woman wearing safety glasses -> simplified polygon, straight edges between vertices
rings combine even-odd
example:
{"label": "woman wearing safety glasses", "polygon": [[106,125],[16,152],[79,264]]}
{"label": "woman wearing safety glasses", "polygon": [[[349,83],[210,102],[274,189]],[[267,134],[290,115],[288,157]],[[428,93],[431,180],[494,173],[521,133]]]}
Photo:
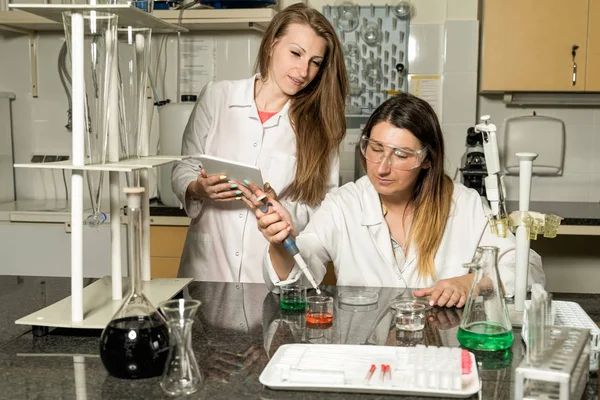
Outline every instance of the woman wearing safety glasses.
{"label": "woman wearing safety glasses", "polygon": [[[499,238],[491,232],[487,224],[489,209],[477,192],[451,180],[444,172],[444,140],[437,116],[427,102],[408,94],[400,94],[382,104],[369,119],[360,141],[361,159],[367,175],[329,194],[304,230],[295,241],[318,283],[326,273],[326,264],[332,260],[338,285],[359,286],[393,286],[415,288],[414,296],[430,296],[431,305],[463,307],[474,276],[461,266],[471,261],[477,246],[499,246],[499,270],[507,294],[514,294],[515,264],[515,237]],[[264,265],[264,277],[271,289],[300,279],[303,275],[281,244],[288,234],[296,235],[288,213],[278,202],[270,198],[273,205],[265,214],[256,209],[259,229],[271,244]],[[545,283],[540,256],[530,251],[529,283]]]}

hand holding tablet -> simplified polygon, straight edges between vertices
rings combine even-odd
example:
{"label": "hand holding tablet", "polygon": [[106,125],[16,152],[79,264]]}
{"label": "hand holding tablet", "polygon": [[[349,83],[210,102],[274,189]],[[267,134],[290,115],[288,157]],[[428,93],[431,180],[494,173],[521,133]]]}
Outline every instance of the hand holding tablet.
{"label": "hand holding tablet", "polygon": [[239,182],[243,182],[246,180],[255,183],[258,187],[263,187],[263,181],[261,172],[258,167],[251,165],[237,162],[217,157],[205,155],[201,155],[200,157],[202,167],[208,175],[212,175],[216,174],[226,176],[228,180],[234,180]]}

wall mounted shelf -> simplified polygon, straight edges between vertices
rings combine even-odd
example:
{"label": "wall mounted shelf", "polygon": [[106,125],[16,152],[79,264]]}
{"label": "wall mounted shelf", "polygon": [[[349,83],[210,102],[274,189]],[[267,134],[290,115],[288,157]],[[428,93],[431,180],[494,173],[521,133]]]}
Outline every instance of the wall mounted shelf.
{"label": "wall mounted shelf", "polygon": [[[197,9],[185,10],[181,16],[181,27],[179,26],[180,10],[157,10],[151,15],[128,5],[123,4],[98,6],[106,8],[107,12],[119,11],[119,25],[141,25],[151,27],[155,33],[180,31],[249,30],[264,31],[277,11],[271,8],[249,9]],[[78,5],[48,5],[40,12],[39,5],[13,4],[10,11],[0,11],[0,31],[11,31],[26,34],[32,32],[64,32],[61,17],[63,11],[71,10]]]}

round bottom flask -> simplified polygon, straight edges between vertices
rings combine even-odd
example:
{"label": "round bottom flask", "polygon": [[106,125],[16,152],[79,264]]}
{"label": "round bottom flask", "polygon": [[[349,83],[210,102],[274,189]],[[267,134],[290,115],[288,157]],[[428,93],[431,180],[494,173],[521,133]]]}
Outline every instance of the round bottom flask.
{"label": "round bottom flask", "polygon": [[145,189],[137,187],[124,188],[128,200],[128,255],[130,280],[129,287],[129,294],[123,304],[101,334],[100,353],[101,359],[109,374],[117,378],[132,379],[140,379],[158,376],[162,375],[167,359],[169,348],[169,332],[165,321],[143,293],[141,277],[141,195]]}

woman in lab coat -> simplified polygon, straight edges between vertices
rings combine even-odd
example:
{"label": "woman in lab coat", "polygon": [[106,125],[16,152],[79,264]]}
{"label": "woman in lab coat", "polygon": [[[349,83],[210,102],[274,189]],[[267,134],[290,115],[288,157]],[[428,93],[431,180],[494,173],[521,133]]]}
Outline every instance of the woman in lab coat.
{"label": "woman in lab coat", "polygon": [[[487,220],[488,209],[477,192],[451,180],[444,172],[444,144],[442,132],[435,113],[428,103],[412,95],[402,94],[388,100],[375,111],[367,123],[360,144],[366,176],[329,194],[295,242],[318,283],[323,279],[328,261],[333,261],[338,285],[363,286],[403,286],[422,289],[414,291],[415,296],[430,296],[430,304],[463,307],[473,278],[461,265],[471,261],[477,246],[495,246],[499,248],[499,271],[507,294],[514,294],[515,264],[515,239],[512,234],[505,238],[499,238],[490,231]],[[302,273],[281,244],[285,237],[296,232],[285,208],[273,199],[268,199],[273,205],[265,215],[257,208],[258,227],[271,244],[263,266],[265,280],[271,289],[301,279]],[[533,250],[530,254],[529,282],[545,283],[540,257]]]}
{"label": "woman in lab coat", "polygon": [[172,187],[191,219],[179,270],[179,276],[212,281],[263,282],[260,266],[268,243],[255,228],[255,215],[240,201],[243,182],[233,182],[220,175],[207,176],[196,156],[206,154],[257,166],[261,169],[263,179],[277,192],[292,215],[296,229],[301,229],[327,192],[338,185],[339,168],[338,147],[345,133],[344,103],[347,89],[346,73],[340,43],[330,23],[317,11],[301,3],[292,5],[276,14],[263,36],[257,60],[257,75],[245,80],[216,82],[207,84],[198,100],[184,133],[181,154],[193,156],[176,164],[172,174]]}

